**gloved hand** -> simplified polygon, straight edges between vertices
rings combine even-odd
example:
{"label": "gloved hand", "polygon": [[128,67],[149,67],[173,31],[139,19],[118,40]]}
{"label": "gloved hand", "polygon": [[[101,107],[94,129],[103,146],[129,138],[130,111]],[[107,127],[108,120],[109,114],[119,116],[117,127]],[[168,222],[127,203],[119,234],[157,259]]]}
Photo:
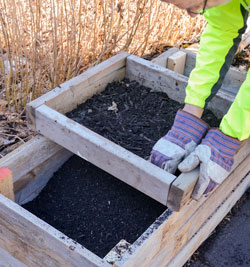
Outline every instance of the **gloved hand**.
{"label": "gloved hand", "polygon": [[182,110],[179,110],[176,115],[173,126],[170,131],[155,144],[151,152],[150,158],[149,160],[154,164],[171,173],[175,172],[181,160],[191,153],[200,142],[203,137],[208,129],[208,125],[203,121],[197,117],[189,113]]}
{"label": "gloved hand", "polygon": [[194,169],[200,164],[200,171],[199,178],[192,194],[192,198],[196,200],[200,198],[202,194],[207,194],[211,192],[218,184],[222,183],[229,173],[234,162],[234,156],[238,150],[242,142],[238,140],[228,136],[224,134],[218,129],[210,129],[203,140],[202,140],[201,144],[196,147],[195,151],[190,154],[184,161],[180,163],[178,167],[180,171],[184,172],[188,172]]}

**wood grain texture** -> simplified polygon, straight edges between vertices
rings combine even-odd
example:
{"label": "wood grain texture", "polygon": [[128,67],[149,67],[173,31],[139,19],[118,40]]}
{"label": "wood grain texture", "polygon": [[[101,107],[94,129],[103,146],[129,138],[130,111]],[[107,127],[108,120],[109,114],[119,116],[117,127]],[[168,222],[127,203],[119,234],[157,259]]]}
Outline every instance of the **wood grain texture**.
{"label": "wood grain texture", "polygon": [[[166,249],[166,251],[162,250],[151,260],[156,263],[161,262],[168,263],[177,253],[195,234],[199,230],[202,225],[231,193],[239,183],[241,183],[243,178],[249,173],[250,169],[250,157],[247,157],[231,174],[212,194],[208,197],[203,196],[198,202],[195,211],[177,231],[174,238],[171,239],[171,242],[168,242],[168,246],[171,248],[170,250]],[[192,203],[197,201],[192,201],[187,207],[191,207]]]}
{"label": "wood grain texture", "polygon": [[77,155],[87,160],[121,180],[163,204],[166,205],[169,186],[176,176],[166,172],[158,167],[149,162],[101,136],[50,108],[44,105],[36,109],[36,118],[37,130],[42,134],[66,148]]}
{"label": "wood grain texture", "polygon": [[167,67],[167,63],[168,57],[179,51],[179,49],[177,48],[172,48],[170,49],[156,57],[157,58],[155,58],[150,61],[160,66],[165,68]]}
{"label": "wood grain texture", "polygon": [[0,267],[28,267],[16,259],[11,255],[4,250],[3,251],[0,247]]}
{"label": "wood grain texture", "polygon": [[167,68],[173,71],[183,75],[184,73],[186,58],[186,53],[182,51],[179,51],[168,57],[167,64]]}
{"label": "wood grain texture", "polygon": [[[136,266],[158,266],[156,267],[166,266],[174,257],[189,241],[201,227],[203,224],[211,215],[231,193],[235,188],[250,171],[250,156],[248,156],[230,175],[208,198],[204,196],[197,201],[193,200],[182,208],[179,212],[166,213],[160,220],[161,222],[157,228],[152,229],[153,225],[136,241],[129,248],[127,252],[123,254],[122,258],[116,262],[116,266],[127,266],[131,267]],[[249,185],[249,182],[245,188],[246,190]]]}
{"label": "wood grain texture", "polygon": [[32,129],[36,129],[35,122],[35,109],[45,103],[49,106],[58,111],[62,113],[65,113],[72,110],[80,104],[97,93],[105,89],[107,84],[113,81],[118,81],[123,79],[125,75],[125,71],[126,59],[129,54],[125,52],[122,52],[101,63],[96,66],[89,69],[80,75],[67,81],[49,92],[48,93],[29,103],[26,107],[27,120],[29,125]]}
{"label": "wood grain texture", "polygon": [[184,205],[188,204],[191,200],[191,195],[195,185],[198,180],[199,174],[199,168],[196,168],[196,169],[188,173],[181,173],[174,181],[171,185],[170,188],[167,202],[167,206],[174,211],[179,211]]}
{"label": "wood grain texture", "polygon": [[[168,196],[167,206],[173,210],[178,211],[185,205],[190,201],[190,198],[195,185],[198,179],[199,174],[199,170],[197,169],[193,171],[188,173],[183,173],[176,178],[171,185],[170,188]],[[234,163],[234,164],[231,169],[231,173],[233,172],[235,168],[239,166],[239,165],[246,157],[250,155],[250,137],[249,139],[243,142],[240,149],[235,156]]]}
{"label": "wood grain texture", "polygon": [[18,204],[23,204],[31,200],[36,197],[52,176],[55,171],[73,154],[55,143],[44,137],[40,135],[33,138],[26,143],[22,145],[4,157],[0,159],[0,167],[4,166],[8,168],[12,171],[13,177],[14,186],[15,200]]}
{"label": "wood grain texture", "polygon": [[86,266],[107,266],[107,264],[101,259],[83,247],[35,216],[18,205],[1,195],[0,196],[0,247],[4,250],[23,263],[29,266]]}
{"label": "wood grain texture", "polygon": [[[180,103],[183,103],[185,98],[185,89],[188,83],[188,77],[174,72],[156,64],[132,55],[127,58],[126,73],[126,77],[131,80],[134,80],[145,86],[152,88],[153,91],[165,92],[170,98]],[[234,95],[231,94],[225,91],[220,90],[208,104],[208,108],[213,111],[216,116],[220,118],[225,114],[230,106],[234,100]]]}
{"label": "wood grain texture", "polygon": [[221,204],[213,213],[204,223],[201,227],[183,247],[167,265],[169,267],[179,267],[183,266],[190,257],[198,248],[210,235],[217,226],[223,219],[235,204],[241,197],[250,186],[250,173],[236,186],[232,192],[227,198],[226,200],[221,203]]}
{"label": "wood grain texture", "polygon": [[133,55],[132,55],[127,58],[126,73],[126,77],[131,80],[135,80],[142,85],[152,88],[152,90],[157,91],[165,92],[170,98],[179,102],[182,103],[184,102],[185,94],[185,88],[189,79],[183,75],[174,72],[165,68],[143,59]]}
{"label": "wood grain texture", "polygon": [[63,150],[63,148],[57,144],[42,136],[37,136],[35,137],[19,147],[12,152],[8,154],[4,157],[0,159],[0,167],[4,166],[8,168],[12,171],[13,177],[13,181],[14,183],[21,177],[38,166],[43,162],[55,154],[60,150]]}

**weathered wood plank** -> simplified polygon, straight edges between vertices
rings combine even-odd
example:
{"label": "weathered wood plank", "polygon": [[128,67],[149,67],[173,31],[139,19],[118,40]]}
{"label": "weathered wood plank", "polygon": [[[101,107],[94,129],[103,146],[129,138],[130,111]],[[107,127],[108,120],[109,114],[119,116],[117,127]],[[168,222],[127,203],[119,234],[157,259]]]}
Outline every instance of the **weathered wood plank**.
{"label": "weathered wood plank", "polygon": [[[200,228],[202,225],[221,204],[231,193],[235,188],[250,171],[250,156],[243,161],[235,171],[231,173],[230,177],[223,182],[207,199],[204,195],[198,202],[199,205],[196,209],[194,213],[190,217],[176,232],[174,238],[171,239],[171,241],[167,240],[165,236],[163,238],[162,243],[166,245],[167,243],[167,247],[164,252],[163,249],[152,259],[153,262],[162,262],[166,263],[170,261],[177,253],[193,236]],[[188,205],[192,205],[193,201]],[[156,261],[156,257],[158,260]]]}
{"label": "weathered wood plank", "polygon": [[13,257],[8,253],[4,250],[3,251],[0,247],[0,267],[28,267]]}
{"label": "weathered wood plank", "polygon": [[46,185],[47,183],[56,171],[72,156],[71,152],[65,149],[61,149],[56,154],[49,158],[39,165],[26,175],[18,179],[14,185],[15,198],[15,202],[21,205],[33,200],[34,198],[38,196],[41,191]]}
{"label": "weathered wood plank", "polygon": [[72,154],[64,148],[44,137],[40,135],[38,135],[13,151],[4,157],[0,159],[0,167],[5,167],[9,168],[12,172],[13,176],[15,199],[16,203],[23,204],[37,196],[53,174]]}
{"label": "weathered wood plank", "polygon": [[42,163],[49,158],[54,155],[61,150],[65,150],[64,148],[46,138],[42,136],[37,136],[22,145],[4,157],[0,159],[0,167],[5,167],[9,168],[12,172],[13,176],[13,181],[14,183],[21,177],[25,175],[30,171],[31,171]]}
{"label": "weathered wood plank", "polygon": [[[187,49],[182,49],[172,48],[167,51],[163,53],[158,57],[156,58],[151,61],[152,62],[166,68],[168,59],[171,56],[175,53],[179,51],[185,52],[187,55],[185,64],[184,75],[188,77],[193,69],[194,69],[196,62],[196,54],[193,52]],[[221,88],[222,92],[226,92],[233,96],[235,96],[237,93],[241,85],[246,78],[246,71],[240,71],[236,68],[235,67],[231,67],[226,75]]]}
{"label": "weathered wood plank", "polygon": [[167,61],[168,57],[179,51],[179,49],[177,48],[172,48],[170,49],[165,52],[161,54],[157,57],[151,60],[151,62],[152,62],[162,67],[166,68],[167,66]]}
{"label": "weathered wood plank", "polygon": [[1,195],[0,196],[0,247],[20,261],[29,266],[80,266],[107,266],[106,262],[101,259],[83,247],[35,216],[18,205]]}
{"label": "weathered wood plank", "polygon": [[154,263],[158,263],[158,266],[166,266],[177,253],[192,237],[200,228],[201,226],[207,219],[227,197],[246,175],[250,170],[250,156],[248,156],[230,175],[207,199],[204,195],[200,200],[196,201],[192,200],[189,204],[184,206],[179,212],[173,212],[167,211],[159,218],[159,222],[157,227],[157,221],[146,231],[143,234],[134,244],[130,246],[127,252],[123,254],[122,258],[116,262],[116,266],[127,266],[131,267],[136,266],[150,266]]}
{"label": "weathered wood plank", "polygon": [[[185,245],[175,256],[172,261],[168,263],[167,267],[182,267],[185,263],[201,244],[209,237],[211,233],[222,220],[249,187],[250,185],[250,173],[239,183],[225,201],[224,200],[221,204],[214,212],[206,221],[202,226],[197,233],[194,234],[190,241],[189,241]],[[160,265],[155,265],[158,267]]]}
{"label": "weathered wood plank", "polygon": [[186,58],[186,53],[182,51],[179,51],[168,57],[167,64],[167,68],[173,71],[183,75],[184,73]]}
{"label": "weathered wood plank", "polygon": [[91,97],[95,94],[105,89],[106,85],[111,82],[121,80],[125,77],[125,71],[126,59],[129,54],[125,52],[121,52],[121,53],[101,63],[94,67],[89,69],[80,75],[64,83],[52,90],[46,94],[31,102],[26,106],[27,120],[31,128],[35,129],[35,109],[45,103],[49,106],[58,111],[62,113],[65,113],[74,109],[78,105],[82,103],[86,100]]}
{"label": "weathered wood plank", "polygon": [[[157,91],[164,92],[172,99],[179,102],[179,103],[183,103],[185,98],[185,89],[188,83],[188,77],[172,71],[148,61],[132,55],[127,58],[126,73],[126,78],[136,81],[145,86],[152,88],[153,91]],[[234,99],[233,95],[223,91],[219,91],[213,99],[209,102],[208,107],[210,109],[219,117],[221,117],[225,114],[232,103]]]}
{"label": "weathered wood plank", "polygon": [[127,58],[126,73],[126,77],[131,80],[137,80],[140,84],[151,88],[155,91],[161,91],[166,93],[171,98],[181,103],[185,102],[184,101],[185,95],[185,88],[189,79],[183,75],[174,72],[165,68],[143,59],[133,55],[131,55]]}
{"label": "weathered wood plank", "polygon": [[[185,205],[190,201],[190,197],[192,193],[194,187],[199,175],[199,170],[197,169],[193,171],[188,173],[183,173],[176,178],[171,185],[170,188],[168,196],[167,206],[173,210],[178,211]],[[239,166],[239,165],[246,157],[250,155],[250,137],[248,140],[244,141],[239,151],[238,152],[235,156],[234,164],[231,169],[231,174],[235,168]]]}
{"label": "weathered wood plank", "polygon": [[183,173],[178,176],[171,185],[170,188],[167,202],[167,206],[174,211],[179,211],[184,205],[188,204],[191,200],[191,198],[192,192],[197,181],[199,176],[199,168],[196,168],[196,169],[188,173]]}
{"label": "weathered wood plank", "polygon": [[119,146],[77,123],[45,105],[44,105],[36,109],[36,117],[37,131],[71,151],[77,155],[87,160],[121,180],[163,204],[166,205],[169,186],[176,176],[166,172],[140,157]]}

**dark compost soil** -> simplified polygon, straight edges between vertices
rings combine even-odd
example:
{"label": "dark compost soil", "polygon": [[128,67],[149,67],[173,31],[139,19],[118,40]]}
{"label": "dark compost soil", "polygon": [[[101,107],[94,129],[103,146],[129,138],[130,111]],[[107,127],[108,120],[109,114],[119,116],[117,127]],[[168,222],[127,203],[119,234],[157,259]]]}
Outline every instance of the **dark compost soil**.
{"label": "dark compost soil", "polygon": [[[36,199],[23,206],[25,208],[102,258],[122,239],[132,243],[145,231],[166,208],[162,205],[77,156],[73,156],[57,171]],[[177,111],[182,105],[168,98],[166,94],[153,92],[137,83],[125,80],[121,82],[115,82],[108,85],[106,90],[90,99],[66,116],[69,117],[138,155],[144,158],[148,157],[154,143],[170,129]],[[219,122],[211,112],[205,111],[205,120],[212,126],[218,126]]]}
{"label": "dark compost soil", "polygon": [[[106,89],[101,93],[93,97],[84,103],[78,106],[78,108],[66,114],[70,118],[123,147],[139,156],[147,159],[151,151],[152,147],[158,139],[165,135],[172,126],[176,113],[183,105],[171,99],[164,93],[156,92],[152,92],[152,89],[139,85],[138,82],[125,80],[121,82],[114,82],[108,85]],[[205,110],[203,118],[211,127],[218,127],[219,122],[212,112]]]}
{"label": "dark compost soil", "polygon": [[122,182],[88,162],[74,155],[56,172],[49,182],[36,199],[23,206],[25,208],[82,245],[102,258],[122,239],[132,243],[154,222],[156,218],[162,214],[166,207],[155,201],[145,195]]}

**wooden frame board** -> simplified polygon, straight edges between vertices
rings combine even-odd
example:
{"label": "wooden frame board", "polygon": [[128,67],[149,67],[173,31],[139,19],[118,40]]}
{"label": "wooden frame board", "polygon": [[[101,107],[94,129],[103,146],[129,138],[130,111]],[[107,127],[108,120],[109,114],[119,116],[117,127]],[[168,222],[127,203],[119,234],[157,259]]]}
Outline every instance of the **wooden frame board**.
{"label": "wooden frame board", "polygon": [[[165,55],[163,53],[160,60],[156,58],[153,63],[132,55],[128,58],[127,63],[126,77],[131,80],[135,80],[141,84],[145,86],[149,87],[156,91],[159,91],[167,93],[169,97],[176,101],[180,103],[184,103],[185,95],[185,89],[188,83],[188,76],[182,75],[166,68],[162,66],[165,58],[165,62],[169,56],[176,52],[176,49],[167,51]],[[212,100],[209,102],[208,107],[220,119],[227,111],[231,105],[234,100],[235,95],[228,92],[224,90],[219,90]],[[190,52],[186,52],[188,53],[186,63],[190,60],[189,57]]]}
{"label": "wooden frame board", "polygon": [[[61,86],[60,90],[57,88],[48,94],[32,102],[28,106],[28,115],[31,116],[29,120],[38,132],[64,147],[108,172],[137,189],[174,210],[178,211],[189,199],[198,177],[198,171],[187,174],[182,174],[178,178],[173,175],[158,168],[152,164],[91,131],[63,115],[63,113],[68,112],[93,95],[105,89],[108,82],[120,80],[125,77],[131,80],[135,80],[141,84],[152,88],[156,91],[164,91],[171,98],[180,102],[184,102],[185,92],[185,88],[189,79],[185,76],[162,67],[156,64],[126,53],[122,53],[89,70],[79,78]],[[216,105],[225,112],[225,107],[231,104],[227,97],[221,97],[217,96]],[[172,53],[176,52],[176,48],[167,52],[168,56]],[[223,103],[218,106],[218,102]]]}
{"label": "wooden frame board", "polygon": [[[250,185],[250,176],[244,177],[250,172],[250,156],[248,156],[214,192],[207,198],[204,196],[198,201],[192,200],[178,212],[172,212],[166,211],[158,220],[158,226],[157,221],[136,241],[130,246],[127,249],[115,263],[115,266],[127,266],[131,267],[142,266],[168,266],[177,255],[182,256],[182,253],[178,254],[181,249],[185,249],[187,245],[190,252],[190,246],[189,242],[195,243],[196,248],[200,245],[205,238],[203,234],[197,239],[196,235],[202,227],[209,219],[212,216],[218,217],[216,211],[222,204],[226,209],[222,216],[216,219],[216,224],[225,216],[225,212],[230,210],[233,205],[242,195]],[[191,252],[183,256],[184,262],[191,256],[194,251],[191,248]],[[207,234],[211,232],[210,230],[211,224],[208,226],[204,226],[205,230],[203,229]],[[232,194],[234,199],[228,206],[227,198],[231,198]],[[182,265],[175,264],[170,266],[182,266]],[[191,240],[195,237],[195,241]],[[240,185],[244,183],[243,187]]]}
{"label": "wooden frame board", "polygon": [[0,195],[0,224],[1,228],[0,241],[0,247],[23,263],[29,266],[79,266],[79,262],[83,266],[109,266],[106,262],[97,256],[63,234],[51,226],[49,225],[4,196]]}
{"label": "wooden frame board", "polygon": [[60,90],[57,88],[51,92],[32,102],[27,106],[29,121],[38,132],[64,147],[108,172],[163,204],[166,205],[167,201],[169,187],[176,177],[176,176],[166,172],[147,161],[126,150],[71,120],[65,117],[62,113],[70,111],[78,105],[95,94],[105,89],[108,82],[121,80],[125,77],[126,61],[129,54],[125,53],[121,53],[93,68],[77,79],[61,86]]}
{"label": "wooden frame board", "polygon": [[15,197],[15,202],[21,205],[26,203],[36,197],[47,183],[50,178],[53,174],[72,154],[64,148],[42,136],[38,135],[26,143],[22,145],[4,157],[0,159],[0,167],[6,167],[12,170],[14,187]]}
{"label": "wooden frame board", "polygon": [[[180,210],[184,205],[188,204],[191,200],[191,194],[199,175],[199,170],[197,167],[197,169],[191,172],[187,173],[183,173],[177,177],[173,183],[171,185],[168,197],[168,202],[167,200],[168,207],[169,207],[173,210]],[[249,139],[243,142],[240,149],[236,155],[235,156],[234,163],[231,169],[231,173],[240,165],[242,161],[248,157],[250,157],[250,137]]]}
{"label": "wooden frame board", "polygon": [[[132,244],[128,244],[123,251],[113,262],[111,257],[105,257],[101,259],[81,246],[77,243],[33,215],[8,199],[4,197],[0,197],[0,229],[5,230],[0,233],[0,248],[20,262],[29,266],[32,265],[41,266],[38,262],[45,262],[50,266],[61,266],[62,263],[74,266],[85,263],[85,266],[104,266],[109,263],[114,266],[169,266],[181,266],[189,257],[195,248],[197,248],[224,215],[240,197],[250,185],[250,174],[245,179],[244,177],[250,170],[250,155],[247,156],[223,183],[221,186],[217,188],[209,198],[203,198],[198,201],[191,200],[178,212],[167,210]],[[15,159],[20,161],[25,154],[28,161],[33,157],[32,153],[28,154],[32,142],[36,148],[37,158],[33,163],[34,169],[46,168],[47,170],[52,167],[50,162],[55,162],[53,168],[57,168],[57,162],[52,159],[58,159],[58,154],[65,155],[65,150],[63,148],[57,152],[53,151],[53,145],[55,150],[58,149],[58,145],[53,143],[45,138],[38,136],[18,150]],[[48,152],[47,157],[44,156],[45,152],[40,149],[50,143],[51,148]],[[12,166],[13,173],[17,173],[13,164]],[[61,258],[60,250],[66,256]],[[37,141],[38,137],[40,145],[36,147]],[[13,177],[17,181],[23,178]],[[77,247],[75,254],[71,250]],[[23,168],[24,176],[28,174]],[[21,169],[17,164],[16,168]],[[180,253],[181,249],[185,252]],[[223,209],[223,212],[217,211]],[[59,257],[61,261],[57,262]],[[34,186],[33,190],[37,190]],[[51,245],[53,248],[51,252]]]}
{"label": "wooden frame board", "polygon": [[11,255],[4,250],[0,248],[0,266],[5,267],[5,266],[12,267],[27,267],[27,265],[25,265],[16,259]]}
{"label": "wooden frame board", "polygon": [[54,110],[44,105],[43,105],[36,109],[36,123],[38,132],[48,137],[52,140],[65,147],[77,155],[101,168],[116,177],[144,193],[163,204],[166,206],[169,187],[171,183],[177,177],[169,173],[168,173],[147,161],[119,146],[97,134]]}
{"label": "wooden frame board", "polygon": [[[5,229],[0,232],[0,255],[4,255],[8,260],[28,265],[43,266],[45,262],[47,266],[131,266],[181,266],[208,235],[231,207],[250,185],[250,175],[246,175],[250,172],[249,139],[242,147],[237,157],[234,170],[226,180],[207,198],[203,197],[198,201],[191,200],[185,193],[190,193],[197,177],[198,169],[189,175],[189,180],[179,188],[182,195],[186,197],[185,204],[181,203],[179,212],[167,210],[132,244],[127,243],[121,254],[113,261],[109,256],[101,259],[69,238],[8,199],[0,195],[0,230]],[[11,168],[13,175],[15,196],[24,191],[22,201],[39,192],[49,178],[72,154],[72,153],[42,136],[38,136],[0,160],[0,166]],[[48,108],[51,112],[51,107],[44,105],[44,101],[37,101],[34,106],[30,106],[30,110],[38,110],[42,113]],[[54,96],[43,96],[52,108]],[[91,85],[101,91],[100,80],[97,85],[94,81]],[[173,183],[183,179],[183,175],[176,178]],[[113,67],[120,65],[112,58]],[[124,66],[117,71],[121,74],[125,71]],[[96,72],[94,77],[98,77],[100,72]],[[65,95],[69,93],[64,87]],[[57,99],[63,97],[55,95]],[[59,117],[63,115],[57,112]]]}
{"label": "wooden frame board", "polygon": [[126,59],[129,54],[125,52],[123,52],[109,59],[86,71],[80,75],[69,80],[54,89],[31,102],[26,106],[27,120],[30,127],[36,130],[35,117],[35,109],[44,104],[50,107],[63,114],[75,108],[82,103],[95,94],[104,90],[108,83],[120,80],[124,78],[125,72]]}
{"label": "wooden frame board", "polygon": [[231,193],[210,216],[203,224],[201,227],[173,258],[168,264],[169,267],[183,266],[190,257],[199,247],[203,241],[205,241],[216,227],[223,219],[231,209],[234,205],[241,197],[244,193],[250,186],[250,173],[244,178],[240,182]]}
{"label": "wooden frame board", "polygon": [[[222,88],[218,91],[230,94],[234,96],[236,95],[241,85],[246,78],[247,72],[245,71],[240,71],[236,68],[235,67],[231,67],[226,75],[221,87]],[[163,53],[158,57],[157,57],[151,61],[154,62],[154,63],[165,68],[167,67],[168,59],[168,58],[179,51],[185,52],[187,54],[186,59],[184,71],[184,76],[189,77],[190,73],[194,69],[196,60],[196,54],[193,52],[189,50],[183,49],[172,48],[167,51]]]}

